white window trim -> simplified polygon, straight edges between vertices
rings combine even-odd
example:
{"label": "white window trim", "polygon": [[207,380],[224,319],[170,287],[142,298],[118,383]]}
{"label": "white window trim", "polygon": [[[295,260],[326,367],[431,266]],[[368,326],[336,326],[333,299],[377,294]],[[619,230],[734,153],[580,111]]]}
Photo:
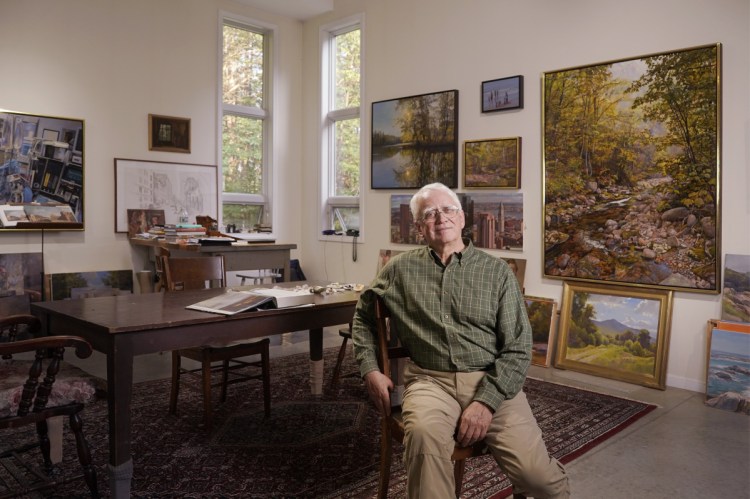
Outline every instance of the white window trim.
{"label": "white window trim", "polygon": [[[275,171],[273,157],[273,112],[276,93],[273,86],[278,68],[278,26],[239,15],[220,9],[218,19],[217,40],[217,86],[217,153],[218,219],[221,227],[223,215],[222,205],[224,201],[269,206],[271,215],[272,236],[275,236],[275,228],[277,227],[276,212],[273,207],[273,191]],[[266,59],[271,66],[270,71],[264,68],[265,109],[256,107],[244,107],[223,103],[222,87],[223,79],[223,28],[226,23],[261,31],[266,35],[266,43],[264,48]],[[264,119],[264,125],[262,188],[262,194],[223,193],[222,188],[222,143],[223,115],[234,113]]]}
{"label": "white window trim", "polygon": [[[321,85],[320,114],[321,118],[320,163],[320,182],[319,241],[352,242],[355,238],[344,235],[325,235],[321,232],[327,229],[331,210],[340,207],[359,207],[360,229],[362,235],[355,239],[357,243],[365,243],[364,216],[364,208],[361,195],[364,188],[365,179],[364,146],[365,127],[363,117],[364,112],[365,50],[365,14],[358,14],[321,26],[319,30]],[[328,111],[333,97],[331,83],[333,67],[330,61],[330,38],[341,32],[345,32],[354,26],[358,27],[361,35],[360,44],[360,104],[358,108],[351,108]],[[330,156],[334,151],[334,139],[330,125],[334,120],[360,118],[360,196],[329,196],[329,192],[335,192],[335,183],[330,166]]]}

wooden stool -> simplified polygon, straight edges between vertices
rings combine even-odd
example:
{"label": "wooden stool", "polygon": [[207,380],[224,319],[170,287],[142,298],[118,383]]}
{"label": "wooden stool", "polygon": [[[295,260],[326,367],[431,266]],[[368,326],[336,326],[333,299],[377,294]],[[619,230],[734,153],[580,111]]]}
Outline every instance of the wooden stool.
{"label": "wooden stool", "polygon": [[276,283],[282,276],[281,274],[268,269],[261,270],[256,270],[246,271],[241,273],[237,273],[237,277],[241,278],[241,285],[245,285],[246,279],[252,279],[252,284],[263,284],[266,278],[270,278],[272,283]]}

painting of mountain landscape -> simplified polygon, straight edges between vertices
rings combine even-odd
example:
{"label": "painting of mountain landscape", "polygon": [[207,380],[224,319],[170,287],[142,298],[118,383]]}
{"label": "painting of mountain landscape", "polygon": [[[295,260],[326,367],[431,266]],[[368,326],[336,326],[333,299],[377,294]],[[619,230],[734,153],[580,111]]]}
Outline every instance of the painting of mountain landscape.
{"label": "painting of mountain landscape", "polygon": [[706,391],[706,405],[721,409],[750,415],[750,324],[743,328],[736,324],[728,326],[739,331],[714,328],[710,331]]}
{"label": "painting of mountain landscape", "polygon": [[555,366],[658,388],[665,389],[666,362],[672,299],[671,291],[646,290],[634,292],[618,286],[576,285],[566,282],[564,288],[560,330]]}
{"label": "painting of mountain landscape", "polygon": [[750,255],[741,255],[727,254],[725,258],[725,264],[724,281],[722,303],[722,320],[744,322],[750,322]]}

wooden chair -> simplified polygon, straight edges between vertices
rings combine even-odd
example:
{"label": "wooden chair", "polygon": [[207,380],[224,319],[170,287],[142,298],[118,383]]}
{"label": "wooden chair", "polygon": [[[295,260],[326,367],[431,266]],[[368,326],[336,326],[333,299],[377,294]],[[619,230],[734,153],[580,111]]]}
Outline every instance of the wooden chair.
{"label": "wooden chair", "polygon": [[[265,416],[270,418],[270,373],[269,350],[270,340],[266,338],[260,341],[250,342],[238,342],[226,345],[205,345],[201,347],[172,351],[172,379],[169,410],[172,414],[176,413],[176,408],[181,374],[201,374],[204,411],[204,424],[207,431],[211,429],[211,387],[221,386],[220,402],[226,401],[227,385],[260,378],[263,383]],[[208,281],[223,287],[226,281],[223,255],[213,256],[177,258],[169,257],[164,259],[164,264],[166,288],[168,292],[193,289],[203,289]],[[181,364],[182,356],[201,363],[201,367],[196,369],[182,369]],[[260,361],[246,362],[238,358],[253,355],[261,355]],[[221,382],[211,384],[211,373],[221,371]],[[260,373],[242,372],[251,367],[260,369]],[[222,364],[214,366],[215,361]]]}
{"label": "wooden chair", "polygon": [[157,245],[154,249],[155,261],[154,259],[155,269],[155,274],[156,280],[154,290],[156,292],[160,292],[166,288],[165,284],[166,280],[164,269],[164,260],[170,257],[170,251],[166,248]]}
{"label": "wooden chair", "polygon": [[359,370],[354,371],[341,375],[341,368],[347,351],[346,349],[348,341],[352,339],[352,323],[350,322],[347,328],[339,329],[339,334],[342,338],[342,342],[338,354],[336,363],[334,367],[330,387],[335,389],[340,379],[344,377],[350,377],[359,376],[360,374]]}
{"label": "wooden chair", "polygon": [[[72,430],[75,436],[78,458],[83,470],[83,476],[92,497],[99,497],[96,474],[88,445],[84,436],[80,413],[84,408],[84,403],[94,397],[95,390],[86,379],[67,377],[63,354],[66,347],[74,348],[78,357],[86,359],[92,352],[91,345],[82,338],[73,336],[51,336],[0,343],[0,356],[6,360],[0,361],[0,429],[22,429],[34,423],[39,443],[0,451],[0,479],[3,483],[3,497],[25,496],[70,481],[71,477],[64,478],[55,473],[53,464],[48,422],[67,416]],[[39,323],[35,317],[27,315],[15,315],[0,319],[0,331],[27,326],[33,331],[38,331]],[[25,452],[38,447],[41,451],[42,469],[26,458]],[[34,353],[33,360],[13,360],[12,355]]]}
{"label": "wooden chair", "polygon": [[[398,360],[408,357],[408,353],[403,347],[397,346],[396,333],[390,326],[390,313],[381,298],[377,298],[376,305],[376,320],[378,336],[378,361],[381,372],[393,379],[392,361],[400,362]],[[400,406],[391,407],[391,416],[381,418],[381,456],[378,498],[386,498],[388,493],[392,455],[392,439],[402,444],[404,437],[404,429]],[[466,458],[487,454],[487,450],[482,441],[472,446],[466,447],[455,446],[451,458],[454,462],[455,493],[458,498],[461,492]],[[521,499],[524,496],[513,496]]]}

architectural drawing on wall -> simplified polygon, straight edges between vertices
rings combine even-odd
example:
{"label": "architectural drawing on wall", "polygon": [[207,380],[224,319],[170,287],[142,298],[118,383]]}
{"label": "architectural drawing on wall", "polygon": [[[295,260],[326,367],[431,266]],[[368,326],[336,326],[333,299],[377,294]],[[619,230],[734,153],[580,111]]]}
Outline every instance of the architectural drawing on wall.
{"label": "architectural drawing on wall", "polygon": [[187,210],[190,221],[194,221],[197,215],[207,215],[218,219],[218,199],[216,167],[209,165],[157,162],[116,158],[115,163],[116,185],[115,207],[116,213],[116,232],[127,232],[127,209],[164,210],[164,223],[169,224],[177,223],[182,209]]}

